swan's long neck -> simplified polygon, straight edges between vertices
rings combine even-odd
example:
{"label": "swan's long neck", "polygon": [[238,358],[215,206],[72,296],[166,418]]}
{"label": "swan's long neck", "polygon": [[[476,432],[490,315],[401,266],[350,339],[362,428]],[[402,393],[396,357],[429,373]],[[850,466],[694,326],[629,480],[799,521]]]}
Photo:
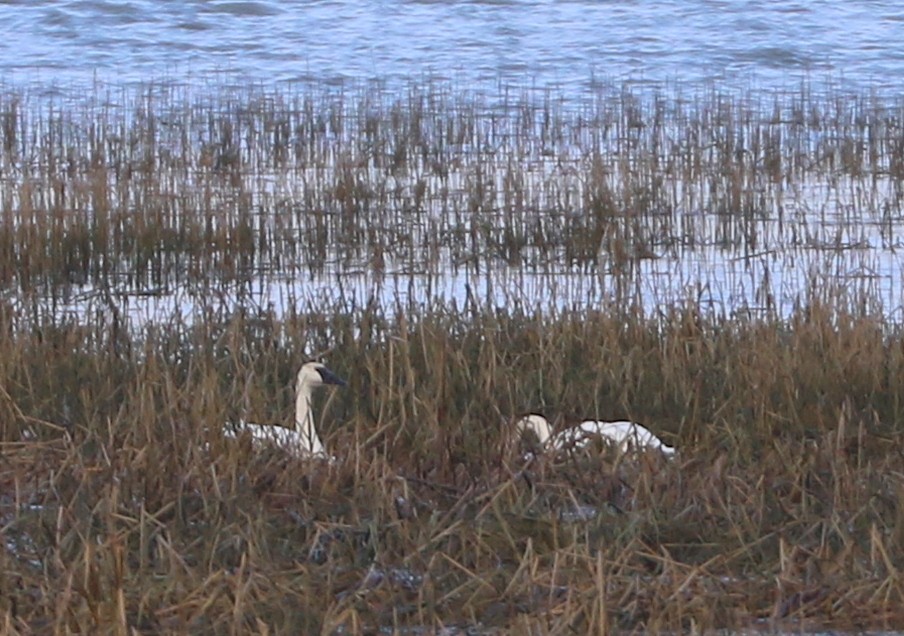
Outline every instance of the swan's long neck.
{"label": "swan's long neck", "polygon": [[312,454],[325,454],[325,450],[314,425],[314,418],[311,407],[311,386],[305,382],[299,382],[297,387],[296,396],[296,404],[295,423],[296,429],[302,441],[303,450]]}
{"label": "swan's long neck", "polygon": [[534,429],[536,433],[541,444],[547,444],[552,436],[552,432],[550,427],[547,422],[544,421],[537,424]]}
{"label": "swan's long neck", "polygon": [[545,445],[549,441],[552,436],[552,430],[547,420],[541,416],[529,415],[522,418],[519,425],[520,431],[529,430],[533,431],[541,445]]}

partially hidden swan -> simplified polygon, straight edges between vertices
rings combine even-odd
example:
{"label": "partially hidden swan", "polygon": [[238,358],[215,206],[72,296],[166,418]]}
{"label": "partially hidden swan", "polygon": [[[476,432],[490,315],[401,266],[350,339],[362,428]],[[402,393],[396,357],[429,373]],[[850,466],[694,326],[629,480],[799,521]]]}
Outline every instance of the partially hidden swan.
{"label": "partially hidden swan", "polygon": [[243,422],[227,427],[224,433],[226,437],[237,438],[247,434],[256,442],[271,443],[291,450],[301,455],[325,458],[329,457],[317,432],[311,407],[311,395],[314,388],[329,385],[345,386],[346,382],[320,362],[312,361],[303,364],[298,372],[296,382],[295,429],[281,426]]}
{"label": "partially hidden swan", "polygon": [[675,452],[674,447],[667,445],[647,428],[637,423],[626,421],[614,421],[610,422],[591,420],[586,420],[572,428],[567,429],[555,434],[549,422],[544,416],[537,414],[528,414],[519,419],[516,425],[517,431],[521,434],[531,430],[542,446],[554,450],[561,450],[571,447],[583,447],[597,437],[615,444],[622,452],[632,449],[650,448],[660,450],[665,456],[672,456]]}

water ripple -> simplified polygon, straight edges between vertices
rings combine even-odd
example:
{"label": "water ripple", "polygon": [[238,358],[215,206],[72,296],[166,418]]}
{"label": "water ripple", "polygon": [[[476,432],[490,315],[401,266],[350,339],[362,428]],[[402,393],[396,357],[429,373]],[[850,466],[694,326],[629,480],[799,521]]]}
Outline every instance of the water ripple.
{"label": "water ripple", "polygon": [[64,81],[90,80],[96,76],[132,83],[147,81],[182,67],[198,73],[228,70],[253,81],[306,77],[328,81],[343,78],[398,80],[429,74],[452,74],[469,84],[524,83],[582,87],[591,75],[642,77],[645,81],[730,82],[756,75],[759,85],[784,86],[811,72],[842,72],[847,83],[892,88],[904,68],[904,44],[898,36],[904,8],[891,1],[840,3],[691,0],[638,0],[629,3],[576,0],[315,0],[225,0],[216,2],[75,0],[67,3],[14,1],[0,4],[0,22],[10,27],[0,48],[0,78],[48,76]]}

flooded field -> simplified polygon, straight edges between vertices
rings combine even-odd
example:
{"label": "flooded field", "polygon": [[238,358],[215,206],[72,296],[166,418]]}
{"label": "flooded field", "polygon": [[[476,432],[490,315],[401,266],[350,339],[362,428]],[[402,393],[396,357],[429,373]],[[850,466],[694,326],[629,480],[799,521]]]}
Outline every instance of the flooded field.
{"label": "flooded field", "polygon": [[676,96],[607,85],[575,105],[549,92],[493,95],[468,94],[441,84],[394,95],[368,87],[311,91],[194,91],[174,84],[136,90],[99,88],[94,95],[64,102],[7,91],[0,100],[3,227],[0,237],[0,278],[6,289],[52,297],[82,313],[86,302],[108,292],[141,318],[195,311],[215,291],[232,302],[242,297],[281,313],[303,302],[422,303],[434,300],[542,307],[639,307],[646,316],[687,301],[721,316],[785,317],[814,300],[841,297],[897,323],[902,319],[901,213],[904,166],[902,104],[805,86],[797,93],[721,95],[713,88]]}
{"label": "flooded field", "polygon": [[[612,85],[572,102],[550,91],[478,95],[439,83],[395,93],[372,86],[308,89],[196,89],[163,83],[138,89],[108,88],[66,99],[7,88],[0,93],[0,507],[3,625],[9,633],[576,633],[729,630],[891,630],[902,623],[904,536],[901,421],[904,417],[901,260],[904,103],[808,86],[782,93],[659,92]],[[223,437],[225,421],[290,422],[295,372],[310,357],[323,357],[350,385],[315,395],[316,424],[333,460],[316,460]],[[546,453],[517,438],[514,421],[525,412],[542,412],[559,429],[588,418],[639,420],[677,449],[673,459],[654,452],[620,454],[603,445]]]}

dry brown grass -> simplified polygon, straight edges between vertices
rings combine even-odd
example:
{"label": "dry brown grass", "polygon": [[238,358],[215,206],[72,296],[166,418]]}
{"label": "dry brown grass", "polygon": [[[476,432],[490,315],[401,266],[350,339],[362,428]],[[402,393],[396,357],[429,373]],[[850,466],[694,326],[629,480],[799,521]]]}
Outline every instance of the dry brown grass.
{"label": "dry brown grass", "polygon": [[904,122],[901,102],[807,87],[782,93],[723,94],[707,86],[691,96],[604,85],[581,102],[553,94],[477,95],[434,84],[398,95],[367,88],[204,89],[161,83],[137,89],[101,87],[75,98],[57,101],[8,88],[0,94],[0,282],[26,289],[58,290],[81,282],[152,294],[177,286],[304,277],[341,267],[348,271],[408,271],[427,274],[494,270],[507,263],[530,273],[560,272],[566,266],[586,272],[616,272],[630,291],[638,262],[656,256],[675,257],[705,247],[731,251],[734,258],[756,259],[776,251],[845,253],[867,243],[894,244],[904,199]]}
{"label": "dry brown grass", "polygon": [[[373,310],[327,324],[337,345],[329,364],[350,378],[350,388],[320,400],[325,436],[339,458],[334,466],[228,443],[217,431],[235,405],[275,420],[285,416],[302,333],[317,339],[316,318],[253,326],[239,316],[219,326],[161,329],[130,341],[126,356],[104,334],[73,324],[4,337],[0,354],[3,385],[3,582],[7,631],[40,632],[374,633],[384,629],[456,627],[484,632],[552,633],[754,627],[888,628],[901,621],[902,592],[897,569],[904,564],[901,455],[902,342],[867,319],[836,320],[816,310],[789,325],[711,321],[683,311],[655,324],[602,313],[535,318],[429,312],[413,320]],[[633,459],[594,452],[523,460],[500,417],[532,408],[560,417],[589,412],[641,419],[680,448],[672,463],[652,454]],[[37,437],[21,442],[25,429]]]}

